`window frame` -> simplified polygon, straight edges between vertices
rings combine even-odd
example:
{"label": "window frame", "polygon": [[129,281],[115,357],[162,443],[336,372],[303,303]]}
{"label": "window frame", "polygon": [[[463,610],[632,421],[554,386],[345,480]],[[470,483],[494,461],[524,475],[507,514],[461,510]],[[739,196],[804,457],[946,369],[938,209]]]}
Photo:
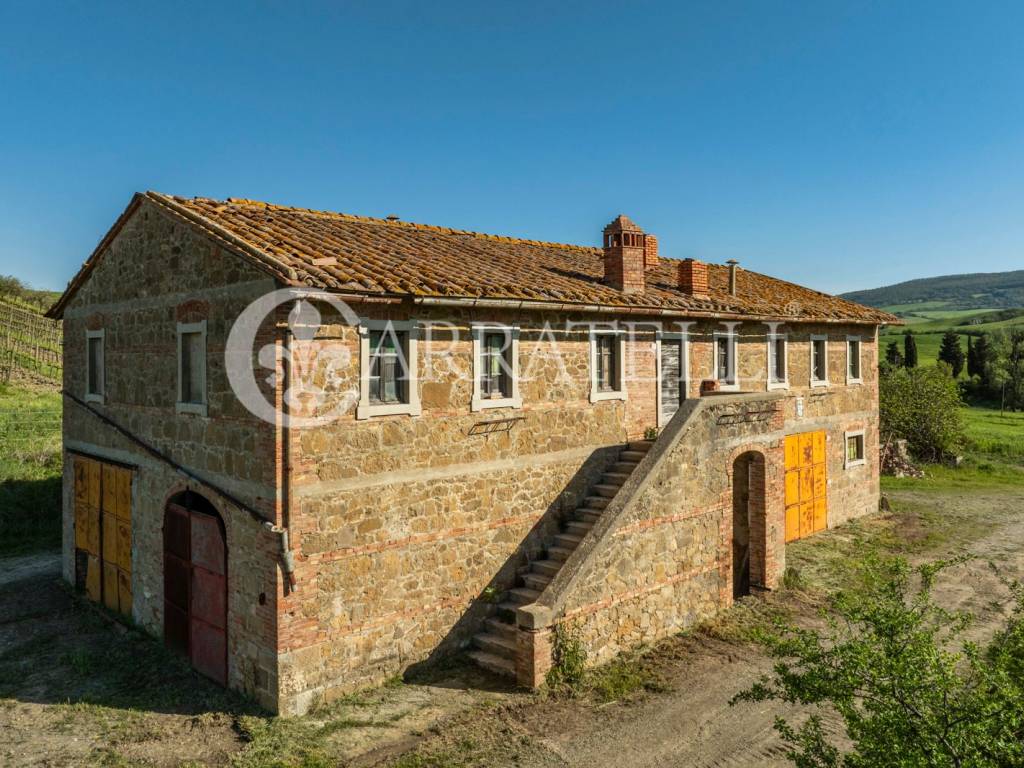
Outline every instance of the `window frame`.
{"label": "window frame", "polygon": [[689,328],[692,322],[678,323],[684,330],[671,332],[665,331],[658,331],[656,335],[655,348],[656,380],[657,399],[656,404],[656,417],[659,427],[664,426],[663,414],[664,410],[661,382],[662,378],[662,342],[680,343],[681,369],[681,375],[680,386],[683,401],[689,398],[690,369],[689,352]]}
{"label": "window frame", "polygon": [[[106,384],[105,357],[105,329],[90,330],[86,329],[86,336],[85,354],[86,362],[85,368],[84,397],[85,401],[102,404],[105,402]],[[99,363],[100,367],[98,380],[99,384],[99,393],[90,392],[90,382],[92,370],[92,364],[89,346],[92,339],[100,339]]]}
{"label": "window frame", "polygon": [[[719,391],[740,391],[740,381],[738,373],[738,346],[739,334],[738,330],[739,322],[725,322],[727,330],[723,331],[715,330],[712,335],[713,354],[712,359],[713,365],[712,376],[719,385]],[[729,356],[728,377],[724,382],[719,377],[719,339],[727,339]]]}
{"label": "window frame", "polygon": [[[788,346],[788,332],[778,330],[779,323],[769,323],[769,331],[766,337],[766,391],[781,390],[788,390],[790,386],[789,377]],[[784,379],[778,381],[773,381],[772,358],[774,346],[778,341],[782,341]]]}
{"label": "window frame", "polygon": [[[473,346],[473,390],[471,402],[471,412],[477,412],[483,410],[497,408],[522,408],[522,400],[519,388],[519,345],[520,327],[495,323],[473,323],[471,327]],[[509,380],[509,394],[504,397],[488,397],[484,395],[482,385],[484,345],[487,336],[493,333],[504,333],[508,344],[503,356]]]}
{"label": "window frame", "polygon": [[[861,336],[851,335],[846,338],[847,359],[846,362],[846,381],[847,385],[858,385],[863,384],[863,340]],[[857,346],[857,368],[858,376],[853,378],[850,374],[851,348],[855,343]]]}
{"label": "window frame", "polygon": [[[198,415],[204,417],[208,416],[208,370],[207,323],[205,319],[200,321],[191,323],[177,323],[176,331],[177,341],[177,392],[175,409],[176,413]],[[182,340],[183,334],[199,333],[203,352],[200,362],[200,374],[202,397],[202,402],[183,402],[182,353]]]}
{"label": "window frame", "polygon": [[[590,403],[609,400],[627,400],[627,394],[625,384],[625,331],[621,329],[591,327],[589,334],[590,360]],[[604,390],[599,389],[597,358],[598,354],[598,337],[611,335],[617,338],[618,343],[613,345],[613,349],[617,358],[617,367],[616,374],[618,389]]]}
{"label": "window frame", "polygon": [[[828,336],[824,334],[810,334],[809,351],[809,370],[810,388],[828,387],[830,385],[829,374]],[[822,379],[815,379],[815,343],[819,341],[823,342],[824,368],[825,377]]]}
{"label": "window frame", "polygon": [[[861,429],[857,430],[852,430],[844,432],[844,469],[847,469],[860,466],[866,466],[867,462],[866,451],[866,430]],[[861,459],[851,460],[849,454],[849,440],[852,438],[860,438]]]}
{"label": "window frame", "polygon": [[[356,409],[356,420],[363,420],[378,416],[397,415],[419,416],[422,412],[419,393],[418,349],[419,327],[416,320],[379,320],[362,318],[357,330],[359,337],[360,381],[359,402]],[[406,381],[406,398],[404,402],[392,403],[375,403],[370,400],[370,374],[371,370],[370,337],[373,331],[388,331],[401,332],[408,334],[405,355],[408,368],[408,377]]]}

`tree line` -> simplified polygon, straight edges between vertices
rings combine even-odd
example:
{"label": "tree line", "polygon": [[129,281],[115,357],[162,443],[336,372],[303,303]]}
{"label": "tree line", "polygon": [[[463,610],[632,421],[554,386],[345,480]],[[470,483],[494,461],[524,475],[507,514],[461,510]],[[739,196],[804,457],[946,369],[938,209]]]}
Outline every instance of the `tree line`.
{"label": "tree line", "polygon": [[[960,384],[965,399],[996,404],[1011,410],[1024,410],[1024,327],[967,335],[967,351],[962,348],[960,335],[951,329],[944,334],[938,356],[939,361],[947,366],[952,379],[958,379],[966,368],[967,379]],[[918,367],[918,351],[914,334],[908,331],[904,333],[902,346],[895,340],[887,345],[883,367],[890,371],[901,368],[914,369]]]}

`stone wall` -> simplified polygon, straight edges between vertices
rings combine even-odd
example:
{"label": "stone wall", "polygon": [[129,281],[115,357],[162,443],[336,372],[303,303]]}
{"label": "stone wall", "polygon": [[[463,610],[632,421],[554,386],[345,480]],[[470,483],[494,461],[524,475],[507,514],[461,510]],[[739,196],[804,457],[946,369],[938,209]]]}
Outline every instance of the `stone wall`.
{"label": "stone wall", "polygon": [[[585,330],[564,331],[566,323],[607,322],[604,317],[489,314],[393,307],[359,307],[366,315],[446,325],[420,337],[419,371],[422,415],[356,419],[353,414],[295,436],[293,542],[297,553],[299,589],[281,603],[281,698],[285,711],[303,711],[314,700],[327,699],[384,679],[423,659],[434,658],[465,643],[489,608],[478,600],[490,586],[497,592],[513,585],[516,568],[531,558],[627,439],[640,437],[656,421],[655,328],[640,324],[636,338],[626,343],[627,399],[590,403],[589,340]],[[877,504],[877,477],[871,486],[872,461],[853,478],[842,473],[842,431],[872,419],[876,400],[873,334],[864,340],[864,386],[837,385],[811,394],[808,377],[809,334],[828,331],[834,382],[844,370],[846,328],[821,326],[790,330],[790,391],[780,394],[777,432],[806,431],[824,425],[829,430],[830,482],[834,491],[830,525],[860,514]],[[652,571],[669,584],[670,603],[687,606],[685,615],[672,618],[683,625],[722,605],[722,521],[732,499],[718,499],[706,518],[680,523],[690,552],[670,568],[663,563]],[[468,333],[473,320],[514,324],[519,326],[522,408],[472,412],[472,349]],[[764,391],[767,378],[767,327],[753,322],[739,326],[739,371],[741,388]],[[615,608],[623,623],[601,648],[622,648],[656,630],[658,609],[640,591],[627,608]],[[306,359],[358,359],[358,340],[353,328],[330,324],[302,355]],[[712,376],[712,333],[721,325],[701,322],[691,327],[689,396],[698,395],[700,379]],[[642,563],[653,550],[678,553],[682,540],[634,541],[629,528],[620,542],[625,553],[639,545]],[[718,453],[693,473],[700,482],[727,482],[732,463],[720,465]],[[357,366],[350,366],[335,389],[338,396],[358,385]],[[322,382],[327,376],[313,363],[305,375]],[[489,434],[481,425],[515,419]],[[636,627],[620,611],[640,609]],[[335,405],[329,397],[317,406],[325,413]],[[769,470],[781,480],[781,466],[773,460]]]}
{"label": "stone wall", "polygon": [[[273,289],[275,282],[145,201],[110,244],[89,279],[67,307],[64,317],[64,388],[82,399],[85,392],[85,329],[105,331],[105,402],[88,405],[160,452],[273,520],[278,512],[275,427],[251,416],[234,397],[224,371],[224,343],[233,319],[253,298]],[[277,540],[245,511],[230,504],[204,486],[190,480],[68,398],[64,410],[65,473],[64,492],[64,576],[74,583],[73,491],[72,462],[76,453],[134,466],[132,486],[132,617],[146,632],[163,636],[163,509],[170,495],[190,487],[205,496],[218,510],[226,526],[230,601],[228,605],[229,685],[249,693],[268,706],[277,705],[276,598],[281,589],[277,571]],[[207,320],[208,417],[177,413],[177,321]]]}

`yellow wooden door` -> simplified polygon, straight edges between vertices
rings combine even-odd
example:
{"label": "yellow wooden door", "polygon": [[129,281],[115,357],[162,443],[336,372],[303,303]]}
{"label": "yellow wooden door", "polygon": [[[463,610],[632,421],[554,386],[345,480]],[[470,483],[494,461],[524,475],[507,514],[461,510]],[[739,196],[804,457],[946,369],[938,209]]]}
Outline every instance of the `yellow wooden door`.
{"label": "yellow wooden door", "polygon": [[786,436],[784,445],[785,473],[785,541],[792,541],[827,528],[827,487],[826,436],[824,431],[818,431]]}
{"label": "yellow wooden door", "polygon": [[79,576],[89,599],[102,603],[109,609],[131,616],[131,469],[79,456],[74,459],[74,524],[77,567],[85,570]]}

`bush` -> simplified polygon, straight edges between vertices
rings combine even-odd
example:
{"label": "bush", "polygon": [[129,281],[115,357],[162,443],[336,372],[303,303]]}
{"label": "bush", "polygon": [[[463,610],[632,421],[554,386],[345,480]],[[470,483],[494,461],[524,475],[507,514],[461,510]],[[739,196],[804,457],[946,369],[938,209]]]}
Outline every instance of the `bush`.
{"label": "bush", "polygon": [[831,744],[832,734],[821,727],[821,719],[814,714],[798,730],[781,717],[775,723],[788,748],[788,757],[798,766],[810,768],[864,768],[871,766],[999,767],[1024,765],[1024,592],[1020,584],[1007,582],[1012,610],[1002,630],[984,649],[964,638],[973,617],[940,608],[930,594],[936,576],[955,563],[941,562],[912,569],[903,559],[866,561],[860,587],[842,592],[836,597],[836,614],[825,631],[783,627],[763,639],[778,661],[772,674],[736,697],[735,701],[779,700],[806,705],[827,705],[841,716],[851,746]]}
{"label": "bush", "polygon": [[556,628],[554,633],[553,664],[546,677],[547,684],[552,688],[563,687],[571,690],[578,688],[584,678],[586,659],[586,651],[578,631],[563,624],[559,624]]}
{"label": "bush", "polygon": [[936,461],[960,451],[964,442],[964,429],[960,408],[962,404],[959,387],[951,376],[947,365],[939,364],[933,367],[887,370],[880,378],[880,427],[883,441],[894,439],[907,439],[910,450],[919,458]]}

